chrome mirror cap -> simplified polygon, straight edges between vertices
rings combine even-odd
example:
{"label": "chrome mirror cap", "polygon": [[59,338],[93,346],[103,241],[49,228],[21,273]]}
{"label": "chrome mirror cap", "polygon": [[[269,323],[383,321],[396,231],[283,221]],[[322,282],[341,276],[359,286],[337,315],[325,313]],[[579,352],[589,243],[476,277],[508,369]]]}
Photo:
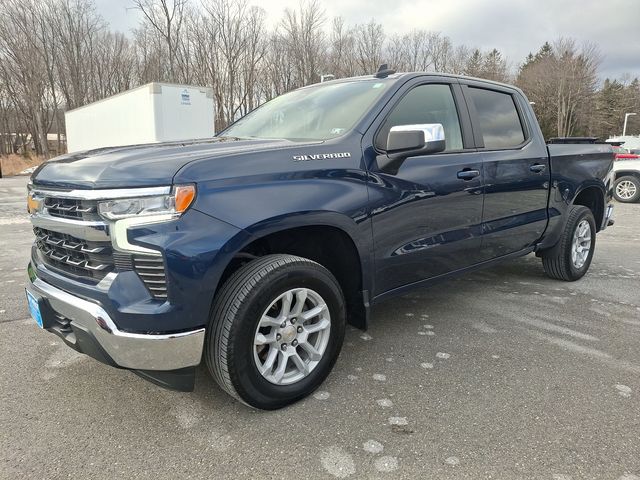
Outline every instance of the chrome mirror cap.
{"label": "chrome mirror cap", "polygon": [[400,125],[391,127],[390,132],[423,132],[424,136],[424,143],[440,141],[445,141],[445,135],[443,125],[438,123],[433,124],[424,124]]}
{"label": "chrome mirror cap", "polygon": [[396,174],[406,158],[427,155],[444,151],[446,147],[444,128],[441,124],[437,123],[435,124],[423,124],[401,125],[391,127],[387,139],[387,145],[386,154],[378,155],[377,162],[379,169],[384,172],[392,174]]}

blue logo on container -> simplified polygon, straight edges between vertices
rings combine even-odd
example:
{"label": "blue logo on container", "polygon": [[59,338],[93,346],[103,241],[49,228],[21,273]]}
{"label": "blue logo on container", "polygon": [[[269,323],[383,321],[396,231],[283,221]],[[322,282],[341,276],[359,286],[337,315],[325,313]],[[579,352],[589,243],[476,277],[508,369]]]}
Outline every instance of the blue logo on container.
{"label": "blue logo on container", "polygon": [[189,105],[191,104],[190,99],[190,95],[187,89],[184,89],[181,94],[181,104],[184,105]]}

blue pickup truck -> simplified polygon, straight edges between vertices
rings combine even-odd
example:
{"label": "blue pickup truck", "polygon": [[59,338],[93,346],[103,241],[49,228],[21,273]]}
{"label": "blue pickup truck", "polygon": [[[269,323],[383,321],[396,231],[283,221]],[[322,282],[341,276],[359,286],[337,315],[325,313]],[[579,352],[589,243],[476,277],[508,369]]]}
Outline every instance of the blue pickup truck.
{"label": "blue pickup truck", "polygon": [[118,147],[68,154],[46,162],[32,176],[28,189],[28,206],[35,236],[28,272],[27,298],[31,313],[41,327],[61,337],[68,346],[109,365],[130,370],[159,385],[185,391],[193,390],[196,366],[203,360],[219,386],[237,399],[256,408],[277,409],[305,397],[324,381],[339,356],[347,323],[366,330],[372,305],[392,296],[507,259],[535,253],[549,277],[574,282],[587,272],[595,250],[596,234],[612,223],[612,151],[609,145],[563,139],[546,145],[526,96],[512,86],[458,76],[381,70],[376,75],[332,81],[299,89],[267,102],[211,139]]}

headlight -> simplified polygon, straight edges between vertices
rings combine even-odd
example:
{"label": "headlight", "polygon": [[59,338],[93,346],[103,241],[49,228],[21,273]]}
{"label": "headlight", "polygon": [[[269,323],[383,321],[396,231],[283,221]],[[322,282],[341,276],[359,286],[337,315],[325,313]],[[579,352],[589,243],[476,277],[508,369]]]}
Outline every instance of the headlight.
{"label": "headlight", "polygon": [[182,185],[180,186],[175,186],[170,194],[146,197],[117,199],[98,202],[98,211],[101,216],[110,220],[116,220],[125,218],[156,215],[168,215],[178,217],[189,207],[195,197],[195,185]]}

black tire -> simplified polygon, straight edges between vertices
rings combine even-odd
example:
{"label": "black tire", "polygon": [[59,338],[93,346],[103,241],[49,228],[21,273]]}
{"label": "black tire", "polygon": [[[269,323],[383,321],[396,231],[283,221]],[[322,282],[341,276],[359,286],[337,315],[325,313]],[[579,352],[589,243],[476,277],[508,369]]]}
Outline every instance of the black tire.
{"label": "black tire", "polygon": [[[560,280],[569,281],[575,281],[581,278],[588,270],[595,250],[596,242],[596,231],[595,220],[591,210],[583,206],[572,206],[569,211],[564,229],[561,237],[558,243],[550,249],[542,253],[542,261],[545,272],[549,277]],[[589,225],[591,234],[591,243],[588,255],[583,264],[580,268],[576,268],[572,260],[572,251],[574,235],[578,226],[583,220],[587,221]]]}
{"label": "black tire", "polygon": [[[619,178],[615,181],[613,191],[614,198],[618,201],[624,203],[634,203],[640,201],[640,178],[634,176],[628,175]],[[635,189],[635,194],[629,197],[624,198],[619,195],[618,188],[619,184],[624,182],[630,182]]]}
{"label": "black tire", "polygon": [[[243,266],[228,279],[216,295],[207,332],[204,355],[208,369],[219,386],[229,394],[244,403],[260,409],[278,409],[304,398],[315,390],[328,376],[340,352],[345,332],[345,303],[340,286],[332,274],[320,264],[304,258],[285,254],[275,254],[261,257]],[[308,288],[318,293],[324,300],[329,309],[330,321],[329,340],[321,360],[307,376],[296,382],[286,385],[277,385],[264,378],[257,368],[253,353],[255,332],[262,314],[277,297],[292,288]]]}

